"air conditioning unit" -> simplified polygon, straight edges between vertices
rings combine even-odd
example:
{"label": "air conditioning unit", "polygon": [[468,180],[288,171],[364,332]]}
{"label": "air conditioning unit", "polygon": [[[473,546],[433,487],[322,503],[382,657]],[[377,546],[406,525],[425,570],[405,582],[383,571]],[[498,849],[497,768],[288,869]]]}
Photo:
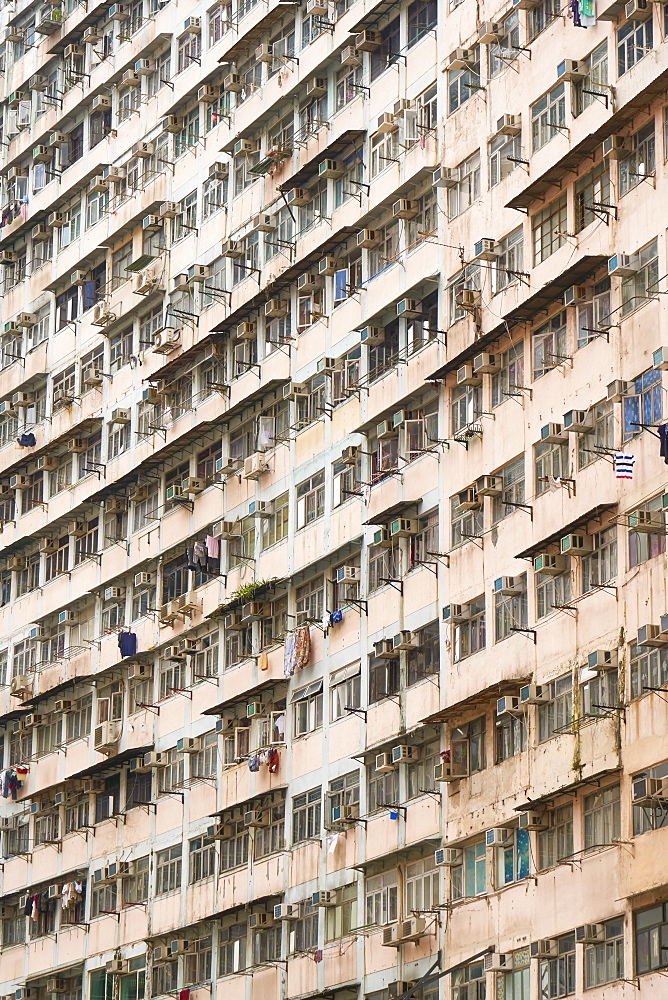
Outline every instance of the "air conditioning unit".
{"label": "air conditioning unit", "polygon": [[257,152],[257,142],[251,140],[241,139],[235,143],[233,150],[233,156],[244,155],[248,155]]}
{"label": "air conditioning unit", "polygon": [[126,594],[126,588],[118,586],[111,586],[104,589],[104,600],[106,601],[124,598]]}
{"label": "air conditioning unit", "polygon": [[263,703],[258,701],[248,702],[246,709],[246,718],[265,718],[267,715],[267,706]]}
{"label": "air conditioning unit", "polygon": [[458,866],[463,863],[463,850],[460,848],[440,848],[435,851],[434,860],[437,866],[449,867]]}
{"label": "air conditioning unit", "polygon": [[630,530],[648,533],[664,533],[666,526],[665,515],[663,510],[647,510],[639,509],[628,513],[628,526]]}
{"label": "air conditioning unit", "polygon": [[76,538],[85,536],[87,530],[87,525],[85,520],[74,520],[67,525],[67,534]]}
{"label": "air conditioning unit", "polygon": [[560,423],[551,422],[541,427],[540,438],[542,443],[547,443],[562,444],[567,438],[566,434],[563,429]]}
{"label": "air conditioning unit", "polygon": [[260,810],[248,810],[244,812],[243,818],[243,822],[246,827],[255,828],[261,828],[266,826],[266,814]]}
{"label": "air conditioning unit", "polygon": [[114,4],[108,8],[107,15],[107,20],[115,20],[121,22],[128,20],[130,16],[128,6],[124,4]]}
{"label": "air conditioning unit", "polygon": [[392,659],[396,658],[396,654],[394,650],[392,640],[390,639],[384,639],[374,642],[374,654],[376,658],[383,659]]}
{"label": "air conditioning unit", "polygon": [[58,543],[57,539],[43,538],[39,540],[38,548],[41,553],[52,554],[58,550]]}
{"label": "air conditioning unit", "polygon": [[594,547],[594,537],[591,535],[583,535],[574,533],[562,537],[560,541],[560,549],[562,554],[575,556],[588,554],[592,552]]}
{"label": "air conditioning unit", "polygon": [[[51,978],[46,981],[46,993],[63,993],[68,989],[69,981],[62,978]],[[53,898],[58,898],[61,894],[61,889],[59,885],[54,885],[49,887],[49,896]]]}
{"label": "air conditioning unit", "polygon": [[346,446],[342,451],[341,461],[346,465],[350,466],[356,464],[359,450],[357,446]]}
{"label": "air conditioning unit", "polygon": [[576,943],[587,945],[601,943],[605,941],[605,935],[606,931],[605,924],[595,923],[593,924],[587,924],[576,927],[575,935]]}
{"label": "air conditioning unit", "polygon": [[134,65],[135,72],[142,76],[149,76],[156,70],[157,64],[154,59],[146,58],[141,58],[135,62],[135,67]]}
{"label": "air conditioning unit", "polygon": [[365,327],[360,330],[360,342],[370,347],[378,346],[383,344],[385,340],[385,330],[381,327]]}
{"label": "air conditioning unit", "polygon": [[381,527],[374,532],[373,537],[373,544],[382,547],[392,547],[393,543],[387,527]]}
{"label": "air conditioning unit", "polygon": [[470,611],[468,605],[451,604],[444,607],[442,611],[442,620],[447,624],[459,624],[464,623],[470,620]]}
{"label": "air conditioning unit", "polygon": [[487,847],[507,846],[513,840],[513,833],[512,829],[506,828],[493,828],[485,832],[485,843]]}
{"label": "air conditioning unit", "polygon": [[341,825],[354,822],[359,818],[359,803],[351,803],[332,807],[331,816],[332,825]]}
{"label": "air conditioning unit", "polygon": [[251,221],[251,232],[263,232],[265,233],[272,232],[274,228],[271,215],[265,213],[261,213],[254,216]]}
{"label": "air conditioning unit", "polygon": [[197,97],[198,101],[202,103],[207,103],[211,104],[216,102],[220,95],[220,91],[218,87],[207,85],[205,85],[198,88]]}
{"label": "air conditioning unit", "polygon": [[396,307],[396,315],[399,317],[403,316],[405,318],[420,318],[425,314],[419,301],[414,299],[406,298],[398,301]]}
{"label": "air conditioning unit", "polygon": [[337,583],[352,583],[360,581],[361,572],[359,567],[345,565],[337,568],[335,572],[336,574],[335,578]]}
{"label": "air conditioning unit", "polygon": [[494,593],[504,596],[516,596],[524,593],[524,588],[520,582],[520,578],[512,576],[503,576],[495,579],[494,584]]}
{"label": "air conditioning unit", "polygon": [[616,669],[618,664],[618,653],[616,649],[611,650],[596,650],[588,654],[587,665],[587,669],[599,672]]}
{"label": "air conditioning unit", "polygon": [[484,957],[483,963],[485,972],[501,972],[512,966],[512,961],[509,962],[509,955],[501,954],[494,952],[488,952]]}
{"label": "air conditioning unit", "polygon": [[645,20],[651,17],[651,7],[647,0],[629,0],[624,6],[625,16],[627,20]]}
{"label": "air conditioning unit", "polygon": [[265,456],[261,451],[253,454],[244,460],[243,475],[245,479],[256,480],[270,470]]}
{"label": "air conditioning unit", "polygon": [[111,411],[111,422],[115,424],[126,424],[131,422],[131,411],[128,409],[117,408]]}
{"label": "air conditioning unit", "polygon": [[540,812],[533,810],[528,810],[519,813],[519,829],[529,831],[543,831],[549,829],[551,825],[551,816],[549,812]]}
{"label": "air conditioning unit", "polygon": [[144,664],[135,662],[128,665],[128,680],[151,679],[153,669],[151,664]]}
{"label": "air conditioning unit", "polygon": [[549,689],[540,685],[532,684],[521,686],[519,695],[521,704],[540,704],[550,701]]}
{"label": "air conditioning unit", "polygon": [[108,721],[96,726],[94,730],[94,746],[96,751],[104,752],[115,748],[120,737],[121,723],[116,721],[110,722]]}
{"label": "air conditioning unit", "polygon": [[585,74],[577,61],[569,59],[566,59],[557,65],[557,81],[575,82],[583,78]]}
{"label": "air conditioning unit", "polygon": [[654,624],[642,625],[638,630],[636,641],[638,646],[643,646],[662,647],[668,644],[668,636],[660,630],[659,626]]}
{"label": "air conditioning unit", "polygon": [[274,60],[271,44],[264,43],[256,47],[255,52],[255,61],[258,63],[265,63],[271,65]]}
{"label": "air conditioning unit", "polygon": [[456,377],[457,385],[474,386],[480,385],[482,381],[480,374],[475,371],[472,364],[466,364],[457,369]]}
{"label": "air conditioning unit", "polygon": [[459,178],[457,169],[440,166],[433,171],[432,178],[432,185],[436,188],[452,188],[457,185]]}
{"label": "air conditioning unit", "polygon": [[84,371],[83,376],[83,382],[88,387],[99,386],[103,384],[104,374],[100,368],[89,368]]}
{"label": "air conditioning unit", "polygon": [[417,521],[413,519],[403,518],[399,518],[391,521],[389,526],[390,530],[390,536],[393,538],[410,538],[417,534],[418,526]]}
{"label": "air conditioning unit", "polygon": [[6,565],[8,570],[12,571],[17,572],[21,571],[26,568],[27,563],[26,559],[22,557],[12,556],[7,559]]}
{"label": "air conditioning unit", "polygon": [[347,46],[342,49],[341,56],[341,66],[358,67],[362,66],[362,57],[359,50],[354,46]]}
{"label": "air conditioning unit", "polygon": [[196,738],[179,738],[177,742],[176,748],[178,752],[188,754],[198,752],[200,748],[200,741]]}
{"label": "air conditioning unit", "polygon": [[496,475],[487,475],[482,477],[477,481],[474,489],[478,497],[483,496],[497,497],[502,495],[504,488],[503,477]]}
{"label": "air conditioning unit", "polygon": [[534,572],[546,575],[560,575],[569,569],[569,564],[567,558],[562,555],[558,555],[543,553],[534,557]]}
{"label": "air conditioning unit", "polygon": [[400,922],[397,941],[402,943],[419,941],[426,933],[426,920],[422,917],[411,917]]}
{"label": "air conditioning unit", "polygon": [[163,132],[167,132],[172,134],[176,134],[182,130],[183,126],[183,118],[175,115],[167,115],[162,121],[162,128]]}
{"label": "air conditioning unit", "polygon": [[168,328],[154,334],[152,351],[155,353],[166,354],[172,353],[181,346],[182,330],[175,328]]}
{"label": "air conditioning unit", "polygon": [[154,149],[154,145],[152,142],[138,141],[132,145],[132,155],[142,159],[146,159],[153,155]]}
{"label": "air conditioning unit", "polygon": [[478,495],[476,488],[472,486],[458,493],[456,509],[458,511],[476,510],[482,506],[482,502]]}
{"label": "air conditioning unit", "polygon": [[608,275],[618,277],[633,277],[640,268],[640,261],[638,255],[629,255],[622,253],[614,255],[608,259]]}
{"label": "air conditioning unit", "polygon": [[632,389],[633,383],[629,383],[623,380],[617,379],[607,385],[607,401],[612,402],[620,402]]}
{"label": "air conditioning unit", "polygon": [[250,929],[258,929],[273,926],[274,922],[273,913],[261,912],[254,913],[250,913],[248,919],[248,925]]}
{"label": "air conditioning unit", "polygon": [[133,69],[125,71],[122,76],[122,80],[121,81],[123,86],[139,87],[141,84],[141,76]]}
{"label": "air conditioning unit", "polygon": [[103,95],[98,95],[93,98],[91,108],[92,106],[92,110],[104,110],[111,109],[112,105],[112,102],[110,97]]}
{"label": "air conditioning unit", "polygon": [[626,153],[630,151],[630,143],[626,136],[612,135],[604,139],[602,145],[602,153],[603,157],[607,156],[611,159],[620,159]]}
{"label": "air conditioning unit", "polygon": [[337,897],[336,891],[330,890],[318,890],[312,894],[311,901],[311,905],[318,907],[327,907],[336,905]]}
{"label": "air conditioning unit", "polygon": [[299,905],[282,903],[284,904],[275,904],[273,913],[275,921],[288,920],[295,920],[299,918]]}
{"label": "air conditioning unit", "polygon": [[285,300],[278,298],[271,298],[265,304],[264,314],[266,318],[275,318],[284,317],[289,312],[289,303]]}
{"label": "air conditioning unit", "polygon": [[495,240],[491,238],[484,238],[474,243],[474,255],[473,260],[495,261],[498,255],[495,248],[496,244]]}
{"label": "air conditioning unit", "polygon": [[564,414],[562,424],[564,431],[571,431],[577,433],[586,433],[592,430],[593,426],[593,418],[588,411],[578,410],[571,410]]}
{"label": "air conditioning unit", "polygon": [[[319,97],[326,96],[328,88],[326,78],[313,78],[306,83],[306,96]],[[308,10],[308,4],[312,0],[307,0],[307,12]]]}
{"label": "air conditioning unit", "polygon": [[52,157],[52,151],[47,145],[37,145],[32,152],[32,158],[33,162],[38,162],[47,163],[51,161]]}
{"label": "air conditioning unit", "polygon": [[408,745],[399,745],[392,748],[391,753],[391,758],[394,765],[401,763],[417,759],[418,755],[418,748]]}
{"label": "air conditioning unit", "polygon": [[184,25],[184,30],[186,33],[197,34],[201,33],[201,17],[190,17],[185,20]]}
{"label": "air conditioning unit", "polygon": [[387,773],[391,772],[396,768],[392,760],[392,754],[389,752],[385,752],[376,755],[375,760],[375,773]]}
{"label": "air conditioning unit", "polygon": [[377,121],[376,134],[389,134],[398,131],[398,123],[394,115],[390,113],[385,113],[380,115]]}
{"label": "air conditioning unit", "polygon": [[480,306],[481,302],[481,295],[478,290],[471,288],[461,288],[456,291],[455,296],[455,304],[466,311],[473,310]]}
{"label": "air conditioning unit", "polygon": [[108,326],[115,318],[109,309],[108,305],[104,302],[99,302],[94,305],[92,321],[93,325],[102,326]]}
{"label": "air conditioning unit", "polygon": [[450,70],[460,70],[469,69],[473,67],[475,63],[475,54],[474,50],[459,47],[451,53],[447,62],[447,68]]}
{"label": "air conditioning unit", "polygon": [[111,976],[116,975],[120,975],[128,972],[129,968],[129,962],[126,960],[116,960],[107,961],[105,968],[106,973]]}
{"label": "air conditioning unit", "polygon": [[513,697],[505,696],[497,700],[496,713],[497,717],[501,717],[505,715],[514,715],[521,714],[521,704],[518,697]]}

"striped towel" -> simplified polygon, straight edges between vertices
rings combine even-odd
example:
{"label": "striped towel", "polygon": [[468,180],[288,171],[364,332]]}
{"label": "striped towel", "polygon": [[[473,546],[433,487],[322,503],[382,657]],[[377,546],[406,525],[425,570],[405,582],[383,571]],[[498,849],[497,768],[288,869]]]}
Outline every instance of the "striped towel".
{"label": "striped towel", "polygon": [[633,475],[635,459],[635,455],[628,455],[621,453],[614,455],[614,462],[615,474],[617,479],[633,479]]}

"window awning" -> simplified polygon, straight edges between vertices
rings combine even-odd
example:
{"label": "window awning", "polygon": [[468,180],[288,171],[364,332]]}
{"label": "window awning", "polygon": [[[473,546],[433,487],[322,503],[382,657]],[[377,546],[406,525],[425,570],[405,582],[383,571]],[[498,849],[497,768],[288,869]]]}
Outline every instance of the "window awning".
{"label": "window awning", "polygon": [[344,682],[360,674],[361,672],[361,662],[357,662],[348,665],[330,674],[329,683],[330,687]]}
{"label": "window awning", "polygon": [[291,703],[293,703],[306,700],[318,694],[322,693],[323,687],[323,680],[322,678],[313,682],[300,690],[296,691],[292,696]]}
{"label": "window awning", "polygon": [[591,521],[602,518],[603,514],[616,510],[617,502],[597,505],[562,527],[557,531],[539,541],[534,543],[515,556],[518,559],[532,559],[535,555],[556,543],[564,536],[572,533],[585,526]]}

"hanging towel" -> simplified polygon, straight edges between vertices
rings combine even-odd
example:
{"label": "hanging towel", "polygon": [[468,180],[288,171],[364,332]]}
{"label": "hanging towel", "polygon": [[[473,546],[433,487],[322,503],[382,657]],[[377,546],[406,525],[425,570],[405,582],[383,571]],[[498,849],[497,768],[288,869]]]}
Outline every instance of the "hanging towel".
{"label": "hanging towel", "polygon": [[33,432],[27,432],[22,434],[17,438],[17,442],[20,447],[34,447],[36,444],[36,438]]}
{"label": "hanging towel", "polygon": [[309,626],[301,626],[296,633],[296,667],[302,669],[308,665],[310,657],[310,630]]}
{"label": "hanging towel", "polygon": [[296,633],[290,631],[286,637],[284,649],[284,675],[289,678],[294,674],[296,667]]}
{"label": "hanging towel", "polygon": [[660,456],[664,458],[664,462],[668,465],[668,423],[665,423],[658,426],[658,432],[660,440]]}
{"label": "hanging towel", "polygon": [[207,554],[210,559],[219,559],[220,555],[220,544],[219,539],[210,535],[206,535],[205,542]]}
{"label": "hanging towel", "polygon": [[279,756],[278,751],[274,748],[270,748],[267,752],[268,761],[267,759],[269,773],[270,772],[271,774],[278,772],[279,762]]}
{"label": "hanging towel", "polygon": [[252,772],[256,772],[259,771],[260,765],[260,759],[258,753],[254,753],[249,756],[248,763],[249,770]]}
{"label": "hanging towel", "polygon": [[123,659],[124,657],[135,655],[137,651],[137,637],[135,633],[131,632],[119,632],[118,643]]}
{"label": "hanging towel", "polygon": [[619,453],[614,455],[614,461],[615,475],[617,479],[633,479],[635,456]]}
{"label": "hanging towel", "polygon": [[196,571],[197,567],[195,559],[194,547],[186,547],[186,565],[187,569]]}
{"label": "hanging towel", "polygon": [[572,18],[575,27],[579,27],[583,26],[581,22],[580,13],[580,7],[579,0],[570,0],[570,15]]}
{"label": "hanging towel", "polygon": [[268,656],[266,652],[264,652],[259,655],[258,662],[258,669],[262,671],[266,671],[269,666]]}
{"label": "hanging towel", "polygon": [[343,611],[339,610],[331,612],[329,622],[330,620],[330,625],[339,624],[343,619]]}

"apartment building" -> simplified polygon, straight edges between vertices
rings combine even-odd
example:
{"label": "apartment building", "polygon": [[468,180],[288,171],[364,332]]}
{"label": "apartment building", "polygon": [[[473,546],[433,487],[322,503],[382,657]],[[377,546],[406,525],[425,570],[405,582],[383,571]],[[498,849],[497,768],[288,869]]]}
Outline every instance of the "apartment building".
{"label": "apartment building", "polygon": [[668,963],[668,879],[663,861],[668,810],[668,598],[666,594],[666,227],[668,135],[668,7],[654,0],[518,0],[294,0],[14,2],[0,9],[1,130],[0,147],[0,721],[1,725],[0,996],[4,1000],[139,1000],[177,996],[185,1000],[537,1000],[660,997]]}

